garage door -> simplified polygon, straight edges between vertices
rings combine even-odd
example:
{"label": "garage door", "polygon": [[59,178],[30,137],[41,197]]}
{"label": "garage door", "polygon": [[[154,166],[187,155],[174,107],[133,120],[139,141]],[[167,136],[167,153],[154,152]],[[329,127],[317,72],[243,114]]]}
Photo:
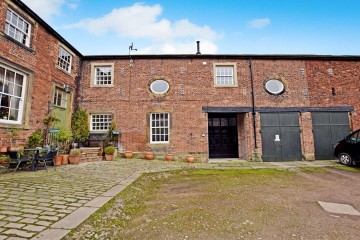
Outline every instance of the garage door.
{"label": "garage door", "polygon": [[350,133],[349,121],[347,112],[313,112],[312,115],[313,130],[315,150],[315,159],[319,160],[334,159],[333,152],[333,148],[336,143]]}
{"label": "garage door", "polygon": [[288,112],[290,113],[261,113],[260,117],[261,123],[262,149],[262,157],[263,161],[287,161],[300,160],[302,159],[301,148],[300,136],[299,115],[298,113]]}

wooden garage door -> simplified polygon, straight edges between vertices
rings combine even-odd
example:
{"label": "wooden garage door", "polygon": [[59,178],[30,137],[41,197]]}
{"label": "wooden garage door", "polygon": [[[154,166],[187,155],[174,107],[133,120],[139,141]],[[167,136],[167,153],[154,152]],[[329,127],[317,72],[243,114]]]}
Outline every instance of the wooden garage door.
{"label": "wooden garage door", "polygon": [[315,159],[320,160],[334,159],[333,152],[334,145],[343,138],[350,133],[350,129],[348,116],[348,112],[313,112],[312,115],[313,130],[315,150]]}
{"label": "wooden garage door", "polygon": [[299,115],[298,113],[291,112],[287,113],[261,113],[260,117],[261,121],[262,150],[262,157],[263,161],[289,161],[300,160],[302,159],[301,148],[300,136]]}

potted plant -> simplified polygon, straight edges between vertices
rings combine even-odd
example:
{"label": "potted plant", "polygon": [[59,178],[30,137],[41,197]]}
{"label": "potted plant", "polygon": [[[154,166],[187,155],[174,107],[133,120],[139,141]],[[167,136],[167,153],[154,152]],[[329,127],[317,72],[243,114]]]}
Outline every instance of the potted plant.
{"label": "potted plant", "polygon": [[42,146],[43,140],[42,134],[42,130],[39,128],[31,134],[28,138],[28,140],[27,144],[26,144],[28,148],[33,148]]}
{"label": "potted plant", "polygon": [[174,159],[174,155],[172,154],[166,154],[165,156],[165,160],[168,161],[173,161]]}
{"label": "potted plant", "polygon": [[2,153],[1,155],[0,153],[0,166],[1,166],[5,167],[9,165],[10,159],[8,155]]}
{"label": "potted plant", "polygon": [[62,157],[62,164],[68,164],[68,161],[69,155],[67,154],[69,150],[69,146],[72,138],[72,134],[71,130],[65,127],[61,127],[59,131],[55,134],[55,138],[57,141],[57,145],[59,150]]}
{"label": "potted plant", "polygon": [[115,152],[115,148],[113,146],[109,146],[105,148],[105,158],[107,161],[111,161]]}
{"label": "potted plant", "polygon": [[70,164],[78,164],[80,161],[81,152],[80,149],[71,149],[70,152],[69,156],[69,160]]}
{"label": "potted plant", "polygon": [[133,152],[131,151],[125,151],[125,153],[124,154],[126,159],[131,159],[133,155]]}
{"label": "potted plant", "polygon": [[82,109],[78,108],[72,116],[72,123],[71,127],[73,139],[74,142],[77,143],[86,141],[89,137],[90,132],[89,128],[88,117],[87,111]]}
{"label": "potted plant", "polygon": [[194,161],[194,156],[192,155],[187,155],[186,160],[188,163],[193,163]]}
{"label": "potted plant", "polygon": [[8,133],[6,133],[9,139],[9,142],[10,146],[8,147],[8,151],[16,151],[17,149],[17,147],[12,145],[16,145],[16,140],[15,138],[19,136],[19,130],[17,129],[11,129],[6,132]]}
{"label": "potted plant", "polygon": [[58,155],[56,156],[55,156],[54,160],[55,166],[60,166],[61,165],[63,160],[63,156],[62,155]]}
{"label": "potted plant", "polygon": [[153,152],[146,152],[144,158],[147,160],[153,160],[154,159],[154,155]]}

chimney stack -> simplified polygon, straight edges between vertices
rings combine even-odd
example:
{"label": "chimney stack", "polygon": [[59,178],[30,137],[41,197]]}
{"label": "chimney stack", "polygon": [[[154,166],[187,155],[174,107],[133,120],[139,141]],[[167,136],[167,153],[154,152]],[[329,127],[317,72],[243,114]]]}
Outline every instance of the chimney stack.
{"label": "chimney stack", "polygon": [[195,42],[197,43],[197,53],[195,54],[200,55],[201,54],[200,49],[200,41]]}

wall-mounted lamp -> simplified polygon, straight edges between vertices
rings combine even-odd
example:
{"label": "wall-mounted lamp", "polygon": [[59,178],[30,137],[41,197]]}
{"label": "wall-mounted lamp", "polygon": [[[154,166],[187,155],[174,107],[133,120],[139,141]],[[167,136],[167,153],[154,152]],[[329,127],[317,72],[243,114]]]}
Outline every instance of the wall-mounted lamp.
{"label": "wall-mounted lamp", "polygon": [[68,84],[64,84],[63,87],[64,91],[67,92],[69,91],[69,85]]}

